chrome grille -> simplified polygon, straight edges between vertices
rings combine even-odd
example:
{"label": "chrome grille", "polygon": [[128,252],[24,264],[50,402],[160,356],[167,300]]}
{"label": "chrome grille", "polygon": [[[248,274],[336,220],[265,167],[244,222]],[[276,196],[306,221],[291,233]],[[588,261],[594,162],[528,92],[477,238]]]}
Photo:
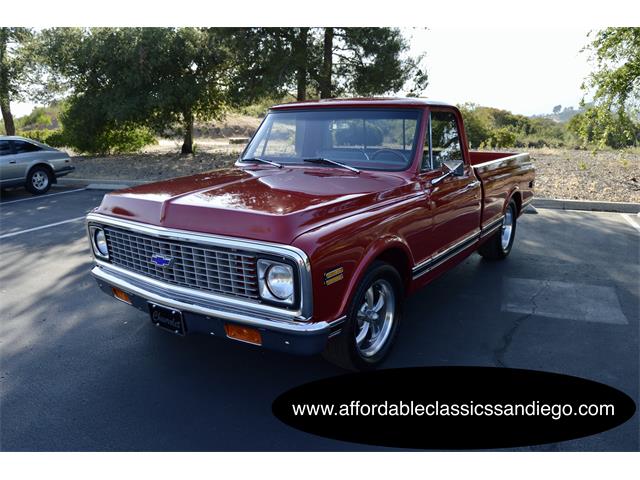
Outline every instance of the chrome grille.
{"label": "chrome grille", "polygon": [[[113,264],[146,276],[172,284],[211,292],[250,298],[258,298],[256,263],[256,256],[249,252],[244,252],[212,246],[162,239],[110,226],[104,226],[109,252],[109,261]],[[170,266],[161,267],[150,260],[155,254],[172,259]]]}

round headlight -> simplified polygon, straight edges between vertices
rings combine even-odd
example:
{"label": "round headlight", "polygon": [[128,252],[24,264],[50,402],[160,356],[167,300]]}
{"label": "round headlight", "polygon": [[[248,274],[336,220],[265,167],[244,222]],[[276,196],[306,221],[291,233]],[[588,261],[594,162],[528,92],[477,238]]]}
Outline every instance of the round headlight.
{"label": "round headlight", "polygon": [[278,299],[283,300],[290,298],[294,292],[294,284],[293,271],[290,266],[277,264],[271,266],[268,271],[266,277],[266,282],[270,292]]}
{"label": "round headlight", "polygon": [[104,256],[108,256],[108,249],[105,234],[103,230],[97,229],[95,233],[95,245],[99,253]]}

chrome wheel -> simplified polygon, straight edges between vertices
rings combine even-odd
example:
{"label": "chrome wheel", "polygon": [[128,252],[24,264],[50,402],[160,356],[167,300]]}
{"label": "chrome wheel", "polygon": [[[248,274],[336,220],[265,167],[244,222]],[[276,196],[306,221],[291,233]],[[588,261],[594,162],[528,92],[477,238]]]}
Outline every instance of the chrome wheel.
{"label": "chrome wheel", "polygon": [[394,323],[396,306],[394,289],[388,281],[383,279],[378,279],[365,291],[364,302],[358,310],[356,317],[355,339],[358,350],[363,357],[372,357],[382,349],[390,335]]}
{"label": "chrome wheel", "polygon": [[49,178],[45,171],[38,170],[32,175],[31,182],[33,186],[36,190],[42,190],[46,189],[49,183]]}
{"label": "chrome wheel", "polygon": [[514,218],[513,213],[513,207],[508,207],[507,211],[503,220],[501,234],[501,246],[503,251],[506,251],[509,247],[513,231],[513,222]]}

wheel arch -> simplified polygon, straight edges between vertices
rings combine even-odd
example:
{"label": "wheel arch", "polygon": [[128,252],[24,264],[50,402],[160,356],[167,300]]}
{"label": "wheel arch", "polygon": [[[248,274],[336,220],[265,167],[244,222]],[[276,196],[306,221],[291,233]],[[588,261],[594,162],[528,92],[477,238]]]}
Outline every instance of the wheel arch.
{"label": "wheel arch", "polygon": [[395,236],[391,237],[384,237],[377,240],[367,249],[365,254],[358,263],[358,267],[351,278],[340,309],[341,312],[345,312],[350,304],[358,286],[366,273],[374,262],[378,261],[382,261],[389,264],[397,270],[403,284],[404,296],[408,293],[412,279],[412,271],[413,259],[410,248],[404,240],[398,237]]}
{"label": "wheel arch", "polygon": [[507,210],[509,203],[513,200],[516,205],[516,216],[520,215],[522,208],[522,195],[520,191],[517,186],[510,192],[510,194],[507,198],[503,208],[503,214]]}
{"label": "wheel arch", "polygon": [[25,180],[27,180],[32,171],[37,167],[43,167],[48,170],[52,178],[51,181],[52,183],[56,183],[56,177],[54,168],[48,163],[40,160],[41,161],[37,161],[31,165],[29,167],[26,174]]}

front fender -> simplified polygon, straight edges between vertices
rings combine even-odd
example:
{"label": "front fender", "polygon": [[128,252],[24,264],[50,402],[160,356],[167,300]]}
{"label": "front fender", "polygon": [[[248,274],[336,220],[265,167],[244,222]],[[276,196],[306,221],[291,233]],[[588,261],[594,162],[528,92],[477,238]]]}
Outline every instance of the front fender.
{"label": "front fender", "polygon": [[407,263],[407,272],[404,268],[394,265],[399,271],[400,276],[407,287],[411,279],[410,274],[412,265],[415,263],[410,249],[405,240],[398,236],[392,235],[387,235],[376,240],[367,248],[365,253],[351,277],[340,307],[342,314],[345,314],[359,284],[369,268],[376,260],[384,256],[386,252],[395,251],[401,251],[406,259]]}
{"label": "front fender", "polygon": [[[324,234],[317,232],[299,237],[293,245],[308,253],[310,259],[313,289],[313,302],[314,306],[313,321],[331,321],[344,315],[362,277],[373,262],[386,252],[394,252],[403,257],[407,266],[406,270],[410,272],[413,261],[410,248],[405,240],[392,232],[384,232],[387,228],[383,221],[367,228],[362,226],[358,231],[351,231],[347,234],[332,229]],[[327,282],[327,275],[342,267],[342,272],[338,281]],[[410,280],[409,276],[400,274]]]}

